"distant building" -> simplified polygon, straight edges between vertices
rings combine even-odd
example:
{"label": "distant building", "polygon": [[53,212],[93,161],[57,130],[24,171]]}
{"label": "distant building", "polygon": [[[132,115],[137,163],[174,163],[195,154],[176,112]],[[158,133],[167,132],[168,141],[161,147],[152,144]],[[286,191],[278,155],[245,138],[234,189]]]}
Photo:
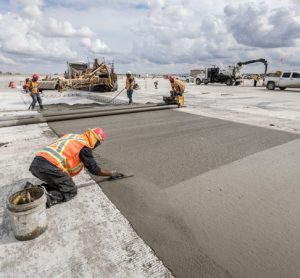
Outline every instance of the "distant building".
{"label": "distant building", "polygon": [[195,77],[199,74],[203,73],[204,71],[205,70],[198,69],[194,69],[190,71],[190,76]]}

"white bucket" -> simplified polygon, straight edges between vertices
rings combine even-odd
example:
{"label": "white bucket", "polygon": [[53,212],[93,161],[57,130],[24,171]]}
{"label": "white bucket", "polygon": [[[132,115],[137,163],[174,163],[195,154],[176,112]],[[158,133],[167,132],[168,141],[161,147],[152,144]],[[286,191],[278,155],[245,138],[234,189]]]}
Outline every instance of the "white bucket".
{"label": "white bucket", "polygon": [[[10,196],[7,201],[7,207],[9,212],[10,218],[12,225],[14,234],[16,239],[21,241],[30,240],[35,238],[42,234],[47,228],[46,201],[46,197],[45,190],[41,187],[33,187],[15,193]],[[25,196],[29,193],[31,197],[28,202],[23,203],[19,204],[15,201],[21,198],[17,196]]]}

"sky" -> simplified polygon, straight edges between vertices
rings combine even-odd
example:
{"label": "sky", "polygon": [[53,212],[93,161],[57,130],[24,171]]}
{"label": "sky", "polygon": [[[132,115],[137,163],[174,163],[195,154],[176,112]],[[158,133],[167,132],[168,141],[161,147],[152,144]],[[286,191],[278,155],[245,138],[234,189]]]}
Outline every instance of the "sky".
{"label": "sky", "polygon": [[[109,62],[114,61],[117,72],[123,73],[129,70],[135,73],[187,73],[192,69],[199,69],[213,65],[224,66],[253,59],[264,58],[269,61],[269,72],[280,70],[300,70],[300,0],[255,0],[251,2],[242,0],[131,0],[13,0],[0,0],[0,71],[8,71],[28,73],[38,72],[43,73],[62,73],[66,68],[67,61],[91,61],[95,58]],[[255,64],[242,67],[245,72],[263,72],[263,64]]]}

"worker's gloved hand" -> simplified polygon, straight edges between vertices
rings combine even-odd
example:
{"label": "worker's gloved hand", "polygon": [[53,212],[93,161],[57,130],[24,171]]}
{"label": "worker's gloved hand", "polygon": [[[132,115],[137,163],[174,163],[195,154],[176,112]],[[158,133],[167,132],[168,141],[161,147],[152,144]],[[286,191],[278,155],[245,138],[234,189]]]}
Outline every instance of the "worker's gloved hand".
{"label": "worker's gloved hand", "polygon": [[112,170],[111,173],[111,178],[113,178],[113,179],[117,178],[119,173],[118,174],[117,170]]}
{"label": "worker's gloved hand", "polygon": [[124,175],[121,173],[117,172],[117,170],[112,170],[111,173],[111,177],[112,179],[116,179],[121,177]]}

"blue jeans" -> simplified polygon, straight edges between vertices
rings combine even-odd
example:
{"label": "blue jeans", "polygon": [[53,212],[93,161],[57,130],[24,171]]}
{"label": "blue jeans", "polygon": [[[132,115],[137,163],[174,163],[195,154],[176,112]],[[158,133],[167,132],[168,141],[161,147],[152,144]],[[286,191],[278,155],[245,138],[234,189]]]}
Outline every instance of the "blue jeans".
{"label": "blue jeans", "polygon": [[42,100],[40,96],[40,93],[36,93],[38,94],[31,94],[32,100],[33,100],[31,106],[32,111],[34,109],[37,102],[38,102],[41,109],[43,109]]}
{"label": "blue jeans", "polygon": [[127,96],[129,100],[129,104],[131,104],[133,100],[132,101],[133,90],[129,89],[128,91],[127,89]]}

